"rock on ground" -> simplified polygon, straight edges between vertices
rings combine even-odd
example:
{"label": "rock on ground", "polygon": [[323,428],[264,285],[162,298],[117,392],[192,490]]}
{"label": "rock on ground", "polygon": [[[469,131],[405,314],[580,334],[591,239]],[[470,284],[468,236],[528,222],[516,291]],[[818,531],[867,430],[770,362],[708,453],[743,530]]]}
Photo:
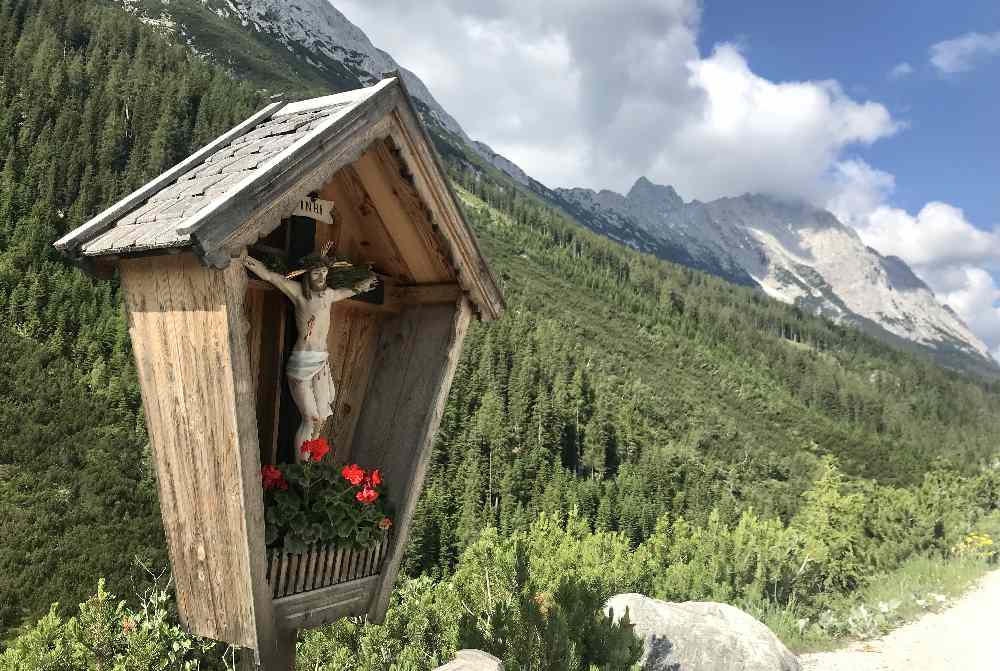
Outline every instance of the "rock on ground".
{"label": "rock on ground", "polygon": [[456,659],[443,666],[439,667],[434,671],[503,671],[503,664],[494,656],[478,650],[461,650],[456,655]]}
{"label": "rock on ground", "polygon": [[605,607],[617,620],[628,610],[629,621],[634,625],[634,632],[644,640],[644,652],[640,663],[645,671],[801,671],[797,659],[765,625],[739,609],[726,604],[706,602],[669,603],[637,594],[622,594],[610,598]]}

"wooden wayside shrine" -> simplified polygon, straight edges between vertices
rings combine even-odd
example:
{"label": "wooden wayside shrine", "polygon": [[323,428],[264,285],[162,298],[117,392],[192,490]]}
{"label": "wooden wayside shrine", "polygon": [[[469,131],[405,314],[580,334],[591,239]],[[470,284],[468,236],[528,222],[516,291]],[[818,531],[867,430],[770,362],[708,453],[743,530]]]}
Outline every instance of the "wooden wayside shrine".
{"label": "wooden wayside shrine", "polygon": [[[473,318],[495,319],[504,302],[403,84],[390,77],[368,88],[290,104],[274,103],[57,242],[56,247],[98,276],[120,275],[153,456],[180,616],[190,632],[243,648],[250,667],[284,671],[293,668],[295,632],[353,615],[383,621],[466,330]],[[390,532],[365,549],[318,546],[294,555],[266,545],[261,466],[289,461],[298,416],[282,370],[297,334],[291,304],[274,286],[249,274],[241,258],[248,253],[289,269],[332,242],[337,255],[370,265],[381,280],[375,289],[333,304],[327,347],[329,368],[336,390],[333,412],[323,430],[337,461],[381,468],[396,521]]]}

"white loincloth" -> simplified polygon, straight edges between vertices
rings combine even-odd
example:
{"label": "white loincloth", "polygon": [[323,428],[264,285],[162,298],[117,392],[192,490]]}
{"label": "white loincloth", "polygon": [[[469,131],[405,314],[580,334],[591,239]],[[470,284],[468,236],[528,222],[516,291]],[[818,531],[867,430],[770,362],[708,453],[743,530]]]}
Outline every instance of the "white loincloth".
{"label": "white loincloth", "polygon": [[328,353],[324,351],[293,350],[286,364],[286,375],[295,379],[305,381],[310,380],[328,365]]}
{"label": "white loincloth", "polygon": [[328,353],[320,351],[293,350],[286,364],[285,371],[287,377],[291,380],[302,383],[310,384],[320,417],[324,419],[330,416],[333,412],[333,407],[336,391],[328,361]]}

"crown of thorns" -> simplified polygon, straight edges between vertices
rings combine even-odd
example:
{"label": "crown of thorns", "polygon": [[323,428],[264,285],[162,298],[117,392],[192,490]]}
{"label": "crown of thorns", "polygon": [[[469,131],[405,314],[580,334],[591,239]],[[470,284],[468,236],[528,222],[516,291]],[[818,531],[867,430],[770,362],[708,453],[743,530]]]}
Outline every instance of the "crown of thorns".
{"label": "crown of thorns", "polygon": [[322,267],[330,269],[348,268],[354,265],[346,261],[339,261],[329,254],[333,247],[333,242],[327,242],[319,254],[311,254],[304,257],[301,261],[302,267],[285,275],[287,279],[293,279],[315,268]]}

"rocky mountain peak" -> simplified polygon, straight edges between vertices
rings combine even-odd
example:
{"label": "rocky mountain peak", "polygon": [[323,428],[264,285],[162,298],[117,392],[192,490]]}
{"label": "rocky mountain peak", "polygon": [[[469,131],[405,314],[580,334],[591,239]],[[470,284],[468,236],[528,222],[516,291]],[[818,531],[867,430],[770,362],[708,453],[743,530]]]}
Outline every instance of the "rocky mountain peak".
{"label": "rocky mountain peak", "polygon": [[[327,0],[116,0],[143,21],[175,33],[196,52],[228,64],[242,63],[249,72],[264,62],[270,63],[275,80],[281,82],[285,68],[309,73],[310,80],[337,90],[375,83],[383,72],[399,70],[424,119],[542,198],[562,208],[583,225],[621,243],[741,284],[756,285],[773,297],[839,321],[852,323],[897,344],[900,338],[939,353],[960,355],[995,369],[987,348],[950,309],[943,305],[903,261],[866,248],[855,230],[827,211],[804,202],[793,202],[772,195],[748,194],[710,201],[686,203],[673,187],[639,177],[625,196],[609,190],[549,189],[483,143],[473,142],[418,78],[378,47]],[[225,39],[226,30],[248,31],[261,52],[247,57]]]}
{"label": "rocky mountain peak", "polygon": [[681,207],[685,204],[683,200],[672,186],[655,184],[644,176],[636,181],[628,193],[626,197],[631,203],[640,208],[664,213]]}
{"label": "rocky mountain peak", "polygon": [[901,258],[884,256],[864,245],[857,232],[828,211],[801,200],[788,200],[773,195],[748,193],[702,203],[696,200],[686,204],[673,187],[658,185],[643,176],[624,197],[607,191],[559,190],[565,199],[590,206],[588,213],[607,221],[612,214],[620,231],[632,226],[653,236],[671,250],[683,250],[683,255],[673,260],[725,277],[746,277],[773,298],[795,304],[838,322],[848,322],[894,343],[901,339],[920,344],[932,351],[961,352],[989,367],[994,366],[986,346],[950,309],[940,303],[929,288]]}
{"label": "rocky mountain peak", "polygon": [[732,215],[747,218],[764,218],[770,221],[779,222],[785,227],[793,229],[834,229],[853,237],[858,237],[854,229],[842,223],[829,211],[802,200],[784,198],[773,195],[757,193],[746,193],[740,196],[720,198],[709,203],[717,212],[726,211]]}
{"label": "rocky mountain peak", "polygon": [[[139,17],[143,22],[176,34],[195,52],[227,64],[243,60],[243,55],[234,55],[232,45],[226,44],[218,21],[231,24],[235,22],[244,30],[279,48],[281,56],[299,61],[302,70],[320,74],[335,91],[374,84],[386,73],[397,72],[414,98],[423,105],[425,118],[467,142],[472,142],[458,123],[437,101],[418,76],[399,65],[392,56],[374,45],[365,33],[327,0],[141,0],[116,0],[129,12]],[[271,67],[281,69],[280,58],[272,51],[261,59]],[[259,60],[249,71],[261,66]]]}
{"label": "rocky mountain peak", "polygon": [[373,81],[364,81],[364,74],[368,74],[371,80],[377,80],[383,73],[398,72],[412,95],[428,107],[429,115],[445,129],[471,143],[470,139],[455,119],[444,110],[421,80],[415,74],[399,65],[391,55],[374,46],[364,31],[350,21],[328,0],[296,0],[292,3],[285,0],[226,0],[227,6],[236,11],[243,22],[252,22],[257,28],[276,33],[285,44],[293,43],[318,52],[331,59],[353,67],[361,76],[362,82],[369,85]]}

